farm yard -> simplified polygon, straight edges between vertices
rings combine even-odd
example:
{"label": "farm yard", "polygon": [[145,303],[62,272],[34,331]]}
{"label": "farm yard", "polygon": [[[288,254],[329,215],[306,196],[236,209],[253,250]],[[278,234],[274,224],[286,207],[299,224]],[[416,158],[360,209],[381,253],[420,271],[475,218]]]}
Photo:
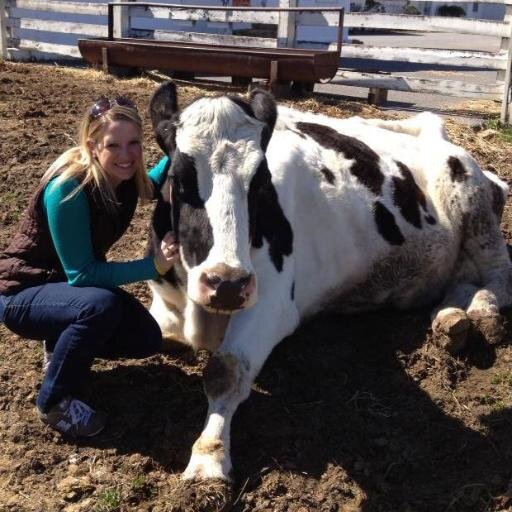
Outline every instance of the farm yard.
{"label": "farm yard", "polygon": [[[0,512],[214,511],[229,507],[233,511],[314,512],[504,512],[512,509],[512,344],[486,348],[480,339],[472,339],[466,352],[454,358],[436,346],[431,340],[429,310],[406,312],[389,311],[353,316],[320,316],[305,324],[274,351],[255,383],[251,396],[238,410],[232,426],[232,457],[236,469],[234,485],[185,483],[178,479],[188,460],[192,444],[200,432],[208,403],[202,389],[202,372],[209,355],[172,350],[145,360],[97,361],[88,388],[90,402],[109,413],[109,425],[98,437],[76,443],[66,440],[40,423],[34,405],[41,374],[42,352],[40,343],[18,338],[0,327]],[[149,166],[161,157],[151,132],[146,106],[158,82],[148,77],[121,80],[95,71],[57,66],[1,62],[0,67],[0,248],[6,247],[29,196],[48,165],[75,140],[79,116],[101,94],[112,96],[124,93],[137,102],[145,121],[145,154]],[[482,167],[492,169],[512,185],[512,146],[490,127],[475,130],[448,120],[447,129],[452,140],[470,150]],[[340,117],[355,115],[374,117],[390,116],[366,104],[317,95],[293,101],[295,107]],[[141,255],[144,250],[151,205],[141,206],[129,231],[113,251],[112,259],[130,259]],[[188,86],[179,89],[182,104],[202,94],[217,94],[220,90]],[[499,107],[482,101],[460,105],[461,113],[474,108],[497,114]],[[127,287],[148,306],[150,296],[144,283]],[[512,237],[512,210],[505,208],[503,230],[509,243]]]}

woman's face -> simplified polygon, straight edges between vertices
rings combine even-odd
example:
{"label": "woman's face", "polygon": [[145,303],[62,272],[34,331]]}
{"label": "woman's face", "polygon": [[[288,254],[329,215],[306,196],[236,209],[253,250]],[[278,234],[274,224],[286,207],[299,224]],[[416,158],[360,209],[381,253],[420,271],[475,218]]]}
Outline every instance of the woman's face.
{"label": "woman's face", "polygon": [[97,142],[92,141],[90,145],[91,151],[105,171],[111,185],[115,188],[123,181],[127,180],[133,177],[137,169],[140,165],[142,154],[141,136],[138,128],[136,124],[132,122],[124,120],[117,120],[108,122]]}

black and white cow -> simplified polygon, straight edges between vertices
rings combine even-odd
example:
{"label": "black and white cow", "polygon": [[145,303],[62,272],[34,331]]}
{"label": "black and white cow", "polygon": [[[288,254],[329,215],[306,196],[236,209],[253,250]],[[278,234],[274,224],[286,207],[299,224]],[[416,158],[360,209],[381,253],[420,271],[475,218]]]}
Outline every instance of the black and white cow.
{"label": "black and white cow", "polygon": [[438,303],[433,315],[433,332],[453,351],[460,349],[470,328],[479,330],[491,344],[505,335],[499,309],[512,303],[511,266],[499,224],[508,187],[496,177],[482,171],[466,151],[448,141],[440,118],[428,113],[403,121],[365,120],[361,118],[337,119],[276,106],[271,96],[263,91],[253,91],[248,99],[228,96],[202,97],[179,113],[174,84],[167,82],[152,97],[150,111],[159,144],[173,159],[153,220],[153,240],[155,244],[171,226],[180,244],[181,262],[163,278],[151,283],[153,295],[152,313],[167,334],[196,348],[206,348],[214,352],[204,373],[204,383],[209,405],[204,431],[194,445],[184,478],[230,478],[230,423],[237,406],[248,397],[252,383],[273,348],[299,325],[301,320],[326,307],[343,312],[363,311],[389,305],[401,308]]}

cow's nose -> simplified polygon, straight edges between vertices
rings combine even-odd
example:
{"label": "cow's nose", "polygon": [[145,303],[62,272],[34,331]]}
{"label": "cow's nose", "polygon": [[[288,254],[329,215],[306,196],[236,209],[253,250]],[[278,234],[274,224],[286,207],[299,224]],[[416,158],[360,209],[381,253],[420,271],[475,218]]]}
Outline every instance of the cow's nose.
{"label": "cow's nose", "polygon": [[222,278],[218,275],[213,273],[207,274],[208,273],[203,273],[200,277],[200,281],[209,288],[213,290],[216,290],[221,283],[222,282]]}
{"label": "cow's nose", "polygon": [[253,274],[237,272],[238,275],[228,279],[215,273],[205,273],[201,275],[200,280],[211,292],[209,299],[209,306],[215,309],[222,310],[236,310],[242,308],[249,297],[253,288],[254,279]]}

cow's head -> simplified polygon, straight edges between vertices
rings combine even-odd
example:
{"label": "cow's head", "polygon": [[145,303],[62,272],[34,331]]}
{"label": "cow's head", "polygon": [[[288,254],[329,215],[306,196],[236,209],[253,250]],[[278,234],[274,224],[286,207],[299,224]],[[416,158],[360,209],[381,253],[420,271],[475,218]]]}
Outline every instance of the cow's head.
{"label": "cow's head", "polygon": [[262,247],[264,235],[260,225],[258,210],[261,206],[260,195],[268,196],[270,186],[275,196],[264,153],[276,121],[276,104],[269,94],[260,90],[253,91],[247,101],[241,98],[225,96],[200,98],[179,113],[175,85],[168,81],[160,86],[151,99],[150,112],[157,140],[163,151],[171,156],[170,181],[170,213],[172,228],[180,245],[182,263],[187,272],[187,293],[190,300],[210,311],[229,313],[246,308],[255,303],[257,296],[257,283],[250,255],[251,247]]}

